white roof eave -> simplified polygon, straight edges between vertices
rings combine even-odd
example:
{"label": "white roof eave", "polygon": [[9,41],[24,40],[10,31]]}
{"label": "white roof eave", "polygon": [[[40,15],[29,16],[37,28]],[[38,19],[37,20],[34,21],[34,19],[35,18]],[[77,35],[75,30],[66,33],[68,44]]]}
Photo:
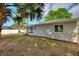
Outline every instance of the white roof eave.
{"label": "white roof eave", "polygon": [[67,22],[71,22],[79,20],[79,18],[74,18],[72,19],[67,19],[57,20],[53,20],[45,22],[43,22],[39,24],[30,25],[27,27],[30,27],[40,25],[50,24],[57,23]]}

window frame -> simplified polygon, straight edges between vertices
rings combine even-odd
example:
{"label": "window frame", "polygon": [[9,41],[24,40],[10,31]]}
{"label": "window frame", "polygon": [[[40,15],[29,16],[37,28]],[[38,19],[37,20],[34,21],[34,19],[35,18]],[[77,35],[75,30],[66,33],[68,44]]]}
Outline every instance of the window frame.
{"label": "window frame", "polygon": [[31,26],[33,27],[29,27],[30,31],[29,33],[34,33],[35,30],[36,32],[36,26]]}
{"label": "window frame", "polygon": [[28,29],[28,33],[33,33],[33,27],[29,27]]}
{"label": "window frame", "polygon": [[[58,24],[54,25],[54,31],[56,33],[63,33],[64,32],[64,28],[63,24]],[[58,28],[60,26],[62,26],[61,29],[62,27],[62,31],[61,32]],[[57,26],[57,31],[56,32],[56,27],[55,26]]]}

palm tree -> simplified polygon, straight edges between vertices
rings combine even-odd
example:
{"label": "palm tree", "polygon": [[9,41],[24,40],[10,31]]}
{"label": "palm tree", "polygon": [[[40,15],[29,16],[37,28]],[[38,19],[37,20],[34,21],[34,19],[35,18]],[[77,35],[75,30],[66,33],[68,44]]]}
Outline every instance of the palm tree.
{"label": "palm tree", "polygon": [[[28,25],[28,19],[32,20],[31,21],[35,19],[39,20],[42,19],[44,11],[44,6],[46,6],[42,3],[26,3],[28,4],[23,3],[25,4],[20,4],[19,3],[20,7],[18,5],[18,10],[21,15],[22,18],[27,18],[27,27]],[[28,30],[27,31],[28,33]]]}
{"label": "palm tree", "polygon": [[[21,22],[22,19],[21,18],[26,18],[31,20],[31,22],[34,18],[35,19],[39,20],[43,17],[44,5],[43,3],[30,3],[24,4],[26,3],[20,4],[15,3],[13,4],[5,4],[1,3],[0,6],[0,34],[1,36],[1,32],[3,24],[7,17],[7,16],[11,16],[10,15],[12,11],[13,10],[11,10],[8,8],[7,9],[7,5],[8,7],[10,6],[17,6],[17,14],[16,14],[18,19],[19,19],[19,22],[17,23]],[[18,15],[19,13],[20,15],[20,17]],[[27,25],[28,27],[28,22]],[[28,21],[28,20],[27,19],[27,21]]]}
{"label": "palm tree", "polygon": [[23,4],[24,7],[23,10],[22,14],[26,15],[27,18],[31,18],[29,19],[32,20],[36,18],[38,20],[40,20],[42,18],[44,11],[44,6],[46,6],[42,3],[26,3],[28,4]]}
{"label": "palm tree", "polygon": [[13,4],[0,3],[0,37],[1,35],[2,27],[4,22],[7,21],[8,16],[11,16],[11,9],[7,7],[12,6],[17,6]]}
{"label": "palm tree", "polygon": [[15,23],[13,24],[17,26],[15,27],[18,27],[18,33],[20,33],[20,29],[23,24],[24,19],[23,18],[25,17],[22,17],[21,12],[22,12],[21,9],[21,5],[20,4],[16,4],[18,5],[17,8],[17,12],[15,13],[14,11],[15,16],[16,15],[13,19]]}
{"label": "palm tree", "polygon": [[7,13],[7,8],[5,8],[5,5],[1,3],[0,6],[0,35],[1,37],[1,32],[3,24],[5,20]]}
{"label": "palm tree", "polygon": [[21,17],[18,17],[18,16],[14,18],[14,20],[18,26],[18,32],[20,32],[20,22],[22,21]]}
{"label": "palm tree", "polygon": [[23,27],[24,23],[24,21],[21,16],[17,16],[13,18],[15,19],[14,20],[15,24],[14,22],[15,27],[18,27],[18,33],[20,33],[20,29]]}

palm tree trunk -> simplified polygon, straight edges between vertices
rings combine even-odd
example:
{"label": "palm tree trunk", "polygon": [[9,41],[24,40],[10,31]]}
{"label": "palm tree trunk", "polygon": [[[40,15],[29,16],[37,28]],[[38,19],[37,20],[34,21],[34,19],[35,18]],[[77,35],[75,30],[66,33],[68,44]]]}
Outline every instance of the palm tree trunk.
{"label": "palm tree trunk", "polygon": [[0,21],[0,36],[1,38],[1,34],[3,23],[3,18],[1,16]]}
{"label": "palm tree trunk", "polygon": [[18,33],[20,33],[20,27],[19,26],[21,25],[18,25]]}
{"label": "palm tree trunk", "polygon": [[1,36],[1,30],[2,30],[0,26],[0,38]]}
{"label": "palm tree trunk", "polygon": [[1,22],[0,25],[0,36],[1,38],[1,34],[3,22]]}
{"label": "palm tree trunk", "polygon": [[28,34],[28,18],[27,21],[26,26],[27,24],[26,29],[26,34]]}
{"label": "palm tree trunk", "polygon": [[4,8],[0,8],[0,37],[1,35],[1,34],[3,23],[5,19],[6,15],[6,10]]}
{"label": "palm tree trunk", "polygon": [[20,33],[20,24],[18,20],[18,33]]}

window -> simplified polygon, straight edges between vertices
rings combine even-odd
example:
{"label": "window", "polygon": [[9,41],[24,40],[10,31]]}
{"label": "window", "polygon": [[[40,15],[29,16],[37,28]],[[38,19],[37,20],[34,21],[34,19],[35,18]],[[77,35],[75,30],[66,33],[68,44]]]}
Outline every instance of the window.
{"label": "window", "polygon": [[63,32],[63,25],[55,25],[55,32]]}
{"label": "window", "polygon": [[35,29],[36,31],[36,26],[32,26],[34,27],[29,27],[29,33],[34,33]]}
{"label": "window", "polygon": [[29,27],[28,29],[28,33],[33,33],[33,27]]}

